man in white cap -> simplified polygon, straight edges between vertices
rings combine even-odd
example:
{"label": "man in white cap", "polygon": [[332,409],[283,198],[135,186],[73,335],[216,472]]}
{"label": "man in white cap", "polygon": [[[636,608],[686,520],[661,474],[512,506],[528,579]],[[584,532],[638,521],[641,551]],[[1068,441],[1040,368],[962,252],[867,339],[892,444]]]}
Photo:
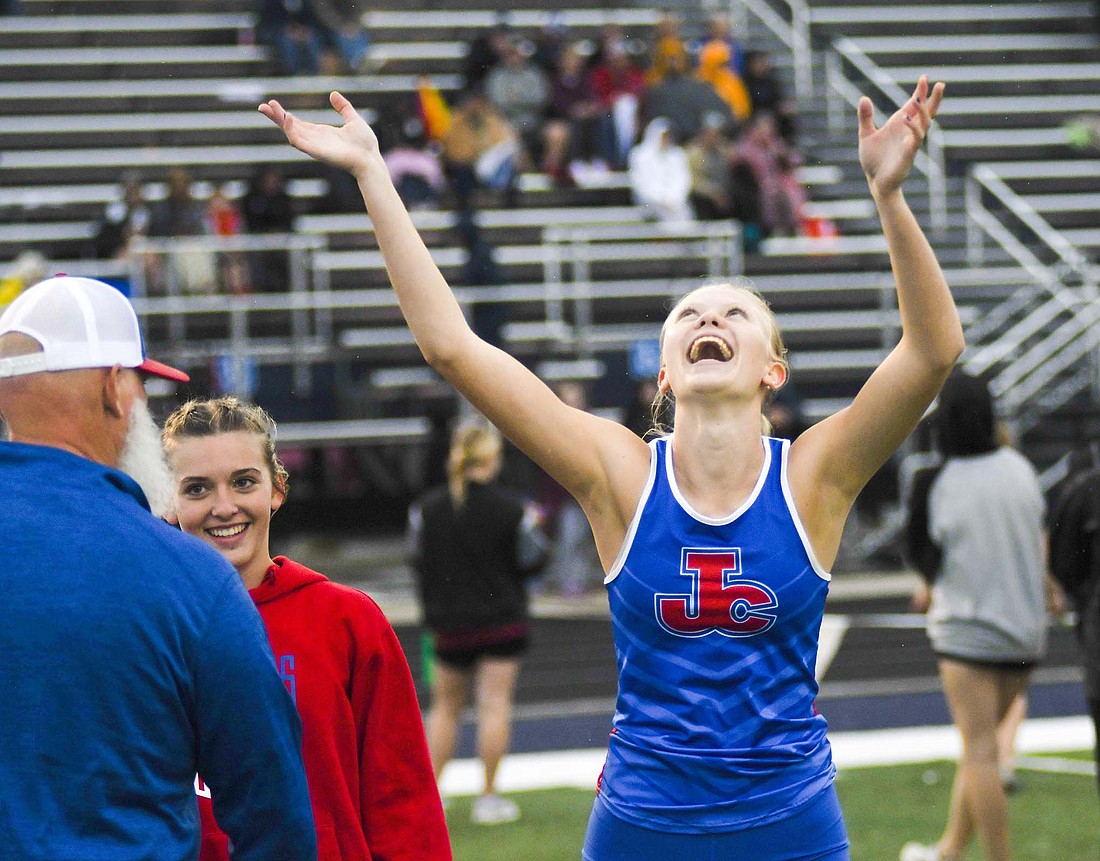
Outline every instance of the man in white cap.
{"label": "man in white cap", "polygon": [[143,374],[185,382],[188,375],[146,357],[134,308],[116,288],[92,279],[61,276],[44,281],[22,293],[0,317],[0,410],[12,441],[0,444],[0,532],[3,549],[0,592],[0,856],[17,859],[195,859],[200,845],[194,776],[200,772],[213,794],[218,821],[231,838],[234,859],[314,859],[315,834],[301,756],[299,718],[270,652],[262,624],[234,569],[217,552],[152,515],[168,501],[172,483],[146,403]]}

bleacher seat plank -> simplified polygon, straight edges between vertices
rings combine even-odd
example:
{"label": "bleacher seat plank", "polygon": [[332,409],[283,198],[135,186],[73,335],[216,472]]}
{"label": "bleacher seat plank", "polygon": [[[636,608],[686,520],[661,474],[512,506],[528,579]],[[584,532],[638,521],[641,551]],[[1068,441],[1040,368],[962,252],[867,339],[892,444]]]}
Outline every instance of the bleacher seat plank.
{"label": "bleacher seat plank", "polygon": [[41,33],[48,34],[65,33],[84,34],[108,32],[162,32],[169,34],[182,30],[237,30],[251,28],[255,23],[255,16],[250,13],[171,13],[167,14],[146,14],[15,16],[0,16],[0,34],[14,33],[31,35]]}
{"label": "bleacher seat plank", "polygon": [[933,3],[813,6],[811,13],[813,23],[823,25],[865,24],[870,21],[880,25],[927,21],[956,22],[1019,21],[1026,22],[1045,19],[1067,19],[1090,17],[1095,13],[1090,2],[1056,2],[1045,0],[1040,3]]}
{"label": "bleacher seat plank", "polygon": [[188,45],[120,48],[84,47],[17,49],[0,49],[0,67],[26,67],[33,66],[68,67],[89,65],[102,66],[132,65],[145,67],[151,64],[220,64],[228,62],[261,62],[267,59],[267,48],[255,45],[214,45],[196,46]]}

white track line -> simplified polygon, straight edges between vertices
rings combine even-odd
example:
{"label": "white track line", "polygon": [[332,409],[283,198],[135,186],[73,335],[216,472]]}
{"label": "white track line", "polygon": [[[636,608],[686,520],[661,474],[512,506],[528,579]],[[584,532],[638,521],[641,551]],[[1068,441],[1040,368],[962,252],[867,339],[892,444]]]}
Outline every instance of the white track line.
{"label": "white track line", "polygon": [[[958,733],[953,726],[933,726],[829,734],[835,761],[840,769],[866,766],[912,764],[958,758],[960,747]],[[601,748],[509,755],[501,764],[497,781],[499,791],[510,792],[555,788],[578,788],[594,791],[607,752]],[[1091,749],[1095,741],[1091,720],[1082,717],[1029,719],[1021,727],[1017,742],[1019,754],[1028,754]],[[452,761],[444,773],[440,788],[445,796],[465,796],[481,793],[483,786],[483,772],[480,764],[475,758]]]}

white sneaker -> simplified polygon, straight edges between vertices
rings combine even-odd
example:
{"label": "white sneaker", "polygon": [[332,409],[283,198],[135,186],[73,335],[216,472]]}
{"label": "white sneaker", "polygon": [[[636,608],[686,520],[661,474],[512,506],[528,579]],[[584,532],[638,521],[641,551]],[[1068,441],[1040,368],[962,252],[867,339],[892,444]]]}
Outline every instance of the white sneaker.
{"label": "white sneaker", "polygon": [[899,861],[946,861],[939,852],[936,845],[926,845],[913,842],[904,845],[899,856]]}
{"label": "white sneaker", "polygon": [[486,825],[506,823],[516,821],[520,816],[520,811],[518,805],[509,799],[493,794],[478,797],[473,803],[471,813],[471,819],[476,824]]}

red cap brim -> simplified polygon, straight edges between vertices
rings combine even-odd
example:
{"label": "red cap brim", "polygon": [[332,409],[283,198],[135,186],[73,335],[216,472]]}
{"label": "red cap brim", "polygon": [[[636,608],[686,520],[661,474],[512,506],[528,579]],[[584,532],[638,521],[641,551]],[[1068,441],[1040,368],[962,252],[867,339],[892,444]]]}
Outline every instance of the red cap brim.
{"label": "red cap brim", "polygon": [[152,359],[146,358],[144,362],[135,368],[137,371],[171,380],[185,383],[190,381],[189,375],[184,372]]}

